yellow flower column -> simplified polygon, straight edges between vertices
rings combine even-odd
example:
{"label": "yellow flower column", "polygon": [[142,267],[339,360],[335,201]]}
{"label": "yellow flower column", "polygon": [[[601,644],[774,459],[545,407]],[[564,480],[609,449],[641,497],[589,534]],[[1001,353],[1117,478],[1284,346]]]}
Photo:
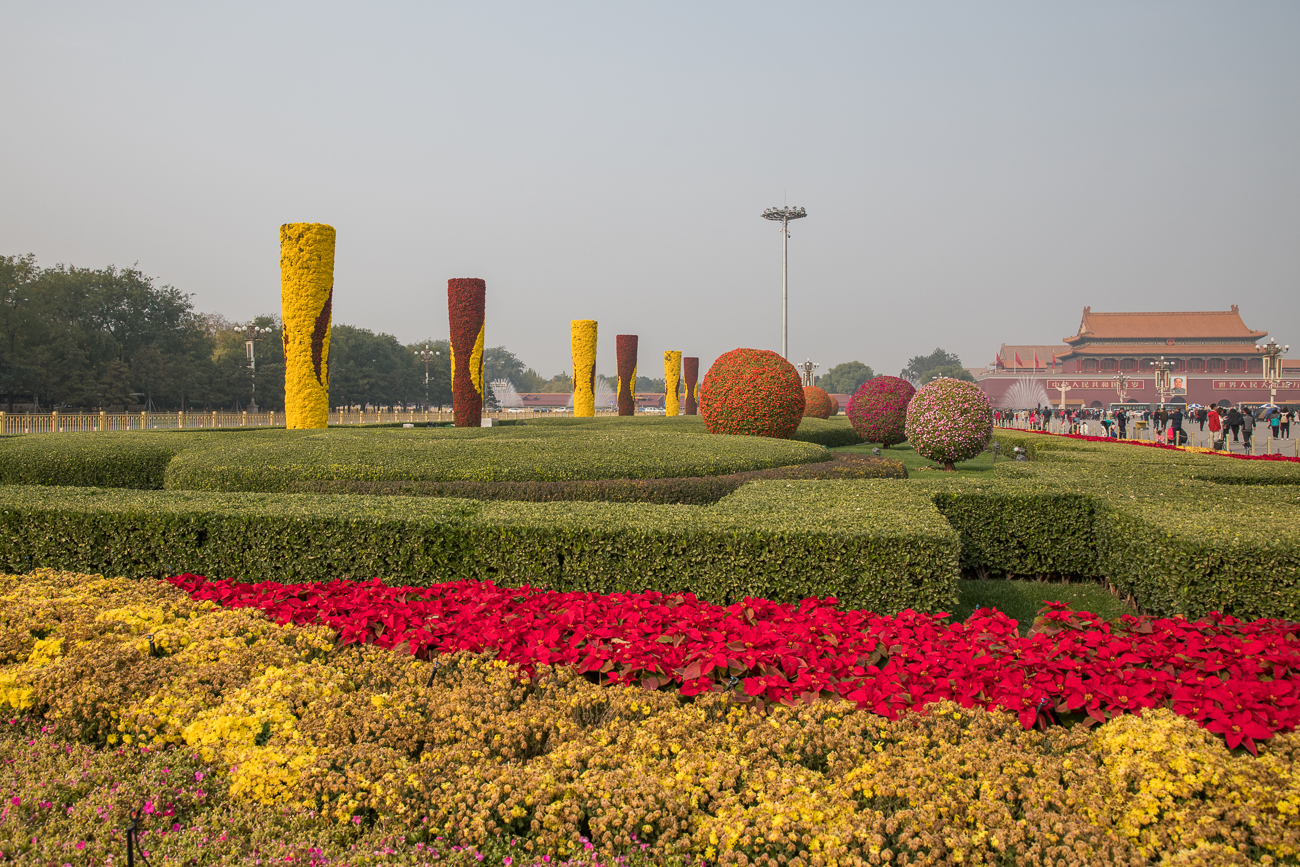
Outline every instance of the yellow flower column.
{"label": "yellow flower column", "polygon": [[285,364],[285,400],[286,426],[290,429],[322,429],[327,427],[329,408],[328,369],[335,247],[335,229],[329,225],[314,223],[293,223],[280,226],[283,337]]}
{"label": "yellow flower column", "polygon": [[681,376],[681,368],[682,352],[669,350],[664,352],[665,392],[665,416],[677,416],[679,412],[678,390]]}
{"label": "yellow flower column", "polygon": [[594,391],[594,383],[596,371],[597,320],[571,320],[571,336],[574,390],[573,395],[574,417],[595,417]]}

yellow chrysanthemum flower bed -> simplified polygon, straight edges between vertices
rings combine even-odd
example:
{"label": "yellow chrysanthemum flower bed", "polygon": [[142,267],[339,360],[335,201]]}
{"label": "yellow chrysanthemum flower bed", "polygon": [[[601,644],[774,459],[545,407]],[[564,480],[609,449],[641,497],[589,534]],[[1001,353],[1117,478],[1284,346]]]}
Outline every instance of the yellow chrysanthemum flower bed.
{"label": "yellow chrysanthemum flower bed", "polygon": [[367,646],[334,649],[334,636],[323,628],[277,626],[255,612],[195,603],[173,586],[41,570],[25,576],[0,576],[0,702],[8,714],[33,718],[56,736],[114,749],[142,744],[213,762],[233,799],[314,814],[323,834],[340,822],[416,827],[471,846],[517,836],[524,858],[573,856],[588,838],[599,852],[651,854],[672,861],[825,867],[871,864],[1201,864],[1294,863],[1300,851],[1300,734],[1282,734],[1262,744],[1259,758],[1229,752],[1217,738],[1168,711],[1121,717],[1100,727],[1023,731],[1014,716],[941,704],[895,722],[833,701],[755,714],[717,694],[686,702],[674,693],[603,687],[563,670],[542,670],[534,681],[491,657],[457,653],[429,662]]}

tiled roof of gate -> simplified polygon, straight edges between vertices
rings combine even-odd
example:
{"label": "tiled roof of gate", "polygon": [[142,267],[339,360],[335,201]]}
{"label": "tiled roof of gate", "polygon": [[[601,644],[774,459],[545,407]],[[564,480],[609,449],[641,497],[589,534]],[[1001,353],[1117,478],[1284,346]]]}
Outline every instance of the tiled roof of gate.
{"label": "tiled roof of gate", "polygon": [[1237,304],[1226,311],[1173,312],[1093,312],[1090,307],[1084,307],[1078,334],[1063,339],[1068,343],[1074,344],[1091,339],[1146,339],[1154,342],[1169,339],[1239,338],[1252,342],[1266,335],[1266,331],[1255,331],[1248,328],[1241,318]]}

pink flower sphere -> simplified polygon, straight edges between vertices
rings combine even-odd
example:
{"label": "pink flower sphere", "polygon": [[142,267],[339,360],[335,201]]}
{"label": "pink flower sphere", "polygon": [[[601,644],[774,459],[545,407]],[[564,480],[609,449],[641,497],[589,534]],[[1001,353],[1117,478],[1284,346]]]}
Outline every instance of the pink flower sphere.
{"label": "pink flower sphere", "polygon": [[945,469],[952,470],[954,463],[974,458],[985,449],[992,435],[992,408],[984,391],[976,383],[940,377],[916,392],[908,407],[906,415],[906,437],[918,454],[945,465]]}
{"label": "pink flower sphere", "polygon": [[854,429],[864,442],[878,442],[886,448],[903,442],[906,438],[905,427],[908,404],[917,390],[907,381],[895,376],[876,376],[862,384],[850,399],[847,414]]}

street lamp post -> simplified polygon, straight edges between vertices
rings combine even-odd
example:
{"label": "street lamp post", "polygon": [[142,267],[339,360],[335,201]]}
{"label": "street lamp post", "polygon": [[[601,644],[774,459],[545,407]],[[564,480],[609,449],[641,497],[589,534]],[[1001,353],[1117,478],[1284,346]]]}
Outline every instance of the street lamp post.
{"label": "street lamp post", "polygon": [[787,326],[788,288],[788,267],[787,244],[789,236],[788,225],[789,221],[806,217],[806,211],[803,207],[783,208],[770,208],[764,211],[761,216],[765,219],[780,222],[782,230],[782,326],[781,353],[783,358],[788,358],[788,331]]}
{"label": "street lamp post", "polygon": [[1270,404],[1276,405],[1276,393],[1278,384],[1282,377],[1282,355],[1289,351],[1289,345],[1279,346],[1272,337],[1267,345],[1256,345],[1256,350],[1263,355],[1263,376],[1270,389]]}
{"label": "street lamp post", "polygon": [[1121,372],[1114,377],[1115,386],[1118,398],[1118,402],[1122,404],[1125,400],[1127,394],[1130,378]]}
{"label": "street lamp post", "polygon": [[235,324],[231,330],[236,333],[243,332],[245,339],[247,366],[250,372],[250,402],[248,406],[248,412],[258,413],[255,394],[255,375],[256,371],[255,348],[258,340],[276,330],[274,326],[258,326],[252,323],[243,325]]}
{"label": "street lamp post", "polygon": [[1155,388],[1159,397],[1159,410],[1163,411],[1171,388],[1171,371],[1173,364],[1166,360],[1164,356],[1160,356],[1159,360],[1149,363],[1155,374]]}
{"label": "street lamp post", "polygon": [[1171,375],[1172,363],[1166,360],[1162,355],[1158,361],[1150,362],[1155,374],[1155,387],[1160,399],[1160,406],[1163,407],[1167,401],[1168,395],[1171,389]]}
{"label": "street lamp post", "polygon": [[803,364],[796,366],[802,372],[803,386],[810,387],[814,385],[814,376],[813,371],[819,367],[819,363],[814,363],[807,359]]}
{"label": "street lamp post", "polygon": [[426,387],[426,412],[430,404],[430,372],[429,368],[430,362],[433,358],[440,356],[440,350],[432,350],[426,345],[422,350],[413,352],[415,356],[423,360],[425,368],[425,376],[424,383]]}

